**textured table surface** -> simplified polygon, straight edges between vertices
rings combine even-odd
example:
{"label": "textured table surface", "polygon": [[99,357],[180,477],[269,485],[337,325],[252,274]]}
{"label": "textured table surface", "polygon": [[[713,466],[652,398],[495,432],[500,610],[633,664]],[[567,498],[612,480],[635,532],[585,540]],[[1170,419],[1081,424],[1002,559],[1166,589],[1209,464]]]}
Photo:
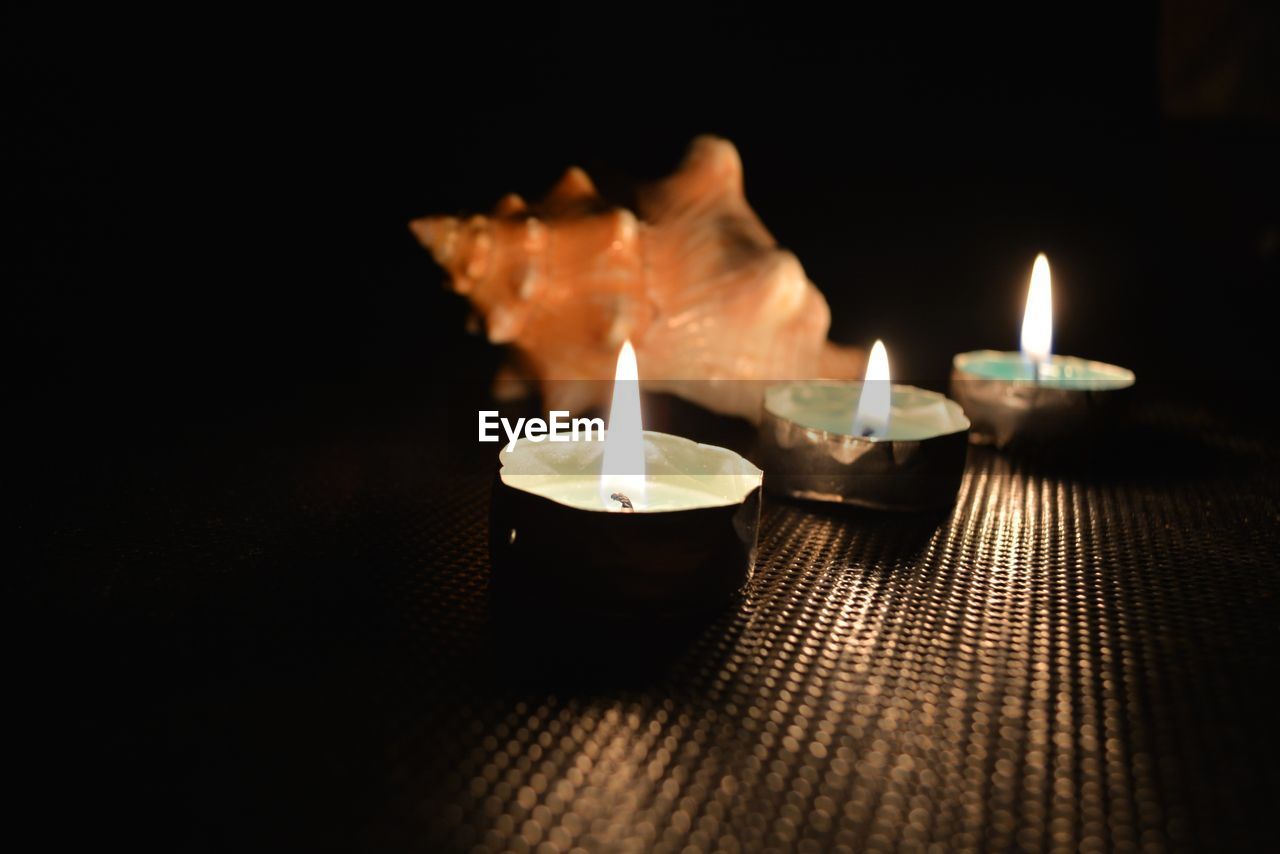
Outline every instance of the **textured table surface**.
{"label": "textured table surface", "polygon": [[974,448],[955,510],[947,517],[890,516],[766,502],[755,579],[745,600],[704,625],[606,639],[527,614],[514,624],[490,612],[486,545],[487,477],[441,469],[411,421],[296,441],[283,430],[194,454],[182,448],[75,475],[78,492],[39,520],[29,565],[39,570],[16,610],[29,662],[33,791],[49,793],[97,836],[156,842],[166,850],[617,850],[1254,850],[1279,846],[1280,756],[1274,701],[1280,633],[1280,466],[1265,438],[1177,408],[1150,412],[1139,441],[1095,467],[1033,462]]}

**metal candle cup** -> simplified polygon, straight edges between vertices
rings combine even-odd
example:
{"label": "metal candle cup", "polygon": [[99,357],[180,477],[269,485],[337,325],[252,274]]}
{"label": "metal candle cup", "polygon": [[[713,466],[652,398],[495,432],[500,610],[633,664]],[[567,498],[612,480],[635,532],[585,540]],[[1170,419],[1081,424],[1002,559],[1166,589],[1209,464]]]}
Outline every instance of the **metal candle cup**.
{"label": "metal candle cup", "polygon": [[984,350],[959,354],[954,357],[949,394],[958,401],[973,424],[973,441],[1004,447],[1021,443],[1041,443],[1088,435],[1102,426],[1117,407],[1123,392],[1135,383],[1134,373],[1121,367],[1074,357],[1053,355],[1046,361],[1031,363],[1023,353]]}
{"label": "metal candle cup", "polygon": [[551,605],[557,610],[627,618],[674,618],[723,607],[745,588],[754,568],[760,511],[761,471],[734,452],[662,433],[644,432],[646,501],[629,509],[599,493],[603,447],[600,442],[534,443],[522,439],[499,456],[502,466],[495,479],[491,509],[490,544],[495,590],[515,602],[528,601]]}
{"label": "metal candle cup", "polygon": [[950,391],[973,423],[972,439],[977,443],[990,443],[1002,448],[1019,444],[1033,445],[1087,437],[1102,424],[1117,402],[1118,393],[1134,384],[1134,374],[1123,367],[1052,353],[1053,323],[1051,270],[1047,257],[1041,252],[1033,263],[1021,333],[1021,352],[975,351],[956,355],[953,360]]}
{"label": "metal candle cup", "polygon": [[891,385],[891,415],[887,434],[882,438],[853,435],[853,420],[866,382],[811,381],[775,386],[767,390],[759,437],[759,460],[767,473],[770,492],[793,498],[840,503],[876,509],[902,511],[943,508],[954,502],[966,463],[968,422],[958,404],[940,394],[906,385]]}

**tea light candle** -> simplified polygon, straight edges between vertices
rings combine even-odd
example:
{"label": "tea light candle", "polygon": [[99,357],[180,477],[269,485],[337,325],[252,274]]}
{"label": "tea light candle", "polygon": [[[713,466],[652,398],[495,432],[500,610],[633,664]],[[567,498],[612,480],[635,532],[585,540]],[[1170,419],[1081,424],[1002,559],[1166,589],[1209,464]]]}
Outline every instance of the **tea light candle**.
{"label": "tea light candle", "polygon": [[722,605],[745,588],[754,566],[763,472],[733,451],[642,428],[636,359],[629,341],[620,352],[605,442],[534,442],[522,438],[500,453],[491,507],[490,546],[495,587],[518,598],[535,598],[569,610],[625,616],[677,616]]}
{"label": "tea light candle", "polygon": [[965,464],[969,423],[959,405],[938,393],[906,385],[891,384],[887,350],[878,340],[871,351],[865,382],[816,380],[783,384],[767,389],[759,436],[760,460],[767,473],[769,491],[793,498],[840,503],[887,510],[914,510],[944,507],[954,502]]}
{"label": "tea light candle", "polygon": [[1043,252],[1035,259],[1024,314],[1020,352],[974,351],[954,356],[950,390],[973,423],[972,441],[1003,447],[1023,441],[1033,442],[1066,437],[1096,427],[1114,404],[1118,392],[1135,384],[1135,374],[1125,368],[1070,356],[1052,354],[1052,294],[1050,266]]}

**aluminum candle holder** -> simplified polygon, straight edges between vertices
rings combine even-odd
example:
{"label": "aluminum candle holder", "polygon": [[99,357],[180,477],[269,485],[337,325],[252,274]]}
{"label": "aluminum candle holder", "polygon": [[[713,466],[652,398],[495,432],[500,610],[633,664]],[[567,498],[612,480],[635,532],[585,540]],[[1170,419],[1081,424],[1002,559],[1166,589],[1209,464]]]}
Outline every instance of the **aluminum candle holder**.
{"label": "aluminum candle holder", "polygon": [[700,444],[676,436],[646,431],[644,437],[649,503],[623,509],[620,501],[599,498],[601,443],[533,444],[524,439],[500,455],[503,466],[495,477],[491,507],[490,540],[494,591],[509,602],[549,605],[553,610],[630,619],[679,618],[724,607],[745,589],[754,568],[761,502],[761,471],[733,451]]}
{"label": "aluminum candle holder", "polygon": [[1022,353],[985,350],[955,355],[949,391],[973,423],[972,441],[1006,447],[1021,444],[1043,444],[1087,437],[1101,430],[1115,414],[1135,380],[1134,374],[1125,368],[1075,357],[1052,355],[1048,361],[1033,365]]}
{"label": "aluminum candle holder", "polygon": [[985,350],[957,354],[953,359],[950,391],[973,423],[972,440],[1002,448],[1019,444],[1046,445],[1087,438],[1104,424],[1120,399],[1120,393],[1134,384],[1136,376],[1125,368],[1070,356],[1052,354],[1053,324],[1051,269],[1047,257],[1041,252],[1033,264],[1022,327],[1020,353]]}
{"label": "aluminum candle holder", "polygon": [[969,422],[957,404],[940,394],[906,385],[891,386],[892,417],[888,434],[882,438],[852,435],[852,422],[865,383],[859,382],[814,381],[775,386],[767,391],[759,436],[759,456],[770,492],[793,498],[839,503],[883,510],[906,511],[945,508],[954,502],[962,478],[967,452]]}

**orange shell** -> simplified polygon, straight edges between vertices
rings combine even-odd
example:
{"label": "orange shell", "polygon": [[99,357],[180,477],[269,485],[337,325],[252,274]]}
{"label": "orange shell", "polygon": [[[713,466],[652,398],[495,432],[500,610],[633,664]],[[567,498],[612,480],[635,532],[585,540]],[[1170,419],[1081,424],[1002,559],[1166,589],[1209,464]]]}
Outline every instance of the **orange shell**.
{"label": "orange shell", "polygon": [[635,346],[643,385],[650,390],[670,391],[717,412],[759,420],[762,389],[769,380],[860,377],[865,367],[865,352],[826,341],[830,320],[828,305],[793,254],[780,248],[744,199],[740,157],[729,141],[706,136],[695,140],[678,172],[640,193],[640,216],[602,200],[585,172],[571,167],[544,200],[530,208],[515,194],[502,198],[490,216],[421,218],[410,223],[411,230],[451,276],[453,290],[466,295],[484,321],[490,342],[514,346],[521,365],[540,383],[546,408],[579,410],[608,404],[609,383],[558,382],[566,380],[612,380],[620,344],[629,337]]}

